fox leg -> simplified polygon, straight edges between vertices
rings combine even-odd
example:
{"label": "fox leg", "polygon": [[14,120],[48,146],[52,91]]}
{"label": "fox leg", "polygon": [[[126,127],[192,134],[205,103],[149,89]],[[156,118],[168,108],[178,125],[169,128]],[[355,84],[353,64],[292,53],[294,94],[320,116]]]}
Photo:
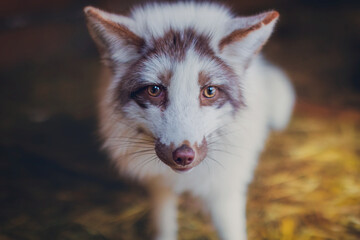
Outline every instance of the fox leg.
{"label": "fox leg", "polygon": [[222,240],[247,240],[246,227],[246,195],[241,195],[238,190],[226,191],[222,190],[219,192],[209,197],[206,201],[210,211],[213,222],[218,232],[219,236]]}
{"label": "fox leg", "polygon": [[152,207],[152,216],[153,224],[155,228],[155,240],[177,240],[177,196],[174,192],[167,188],[160,186],[155,186],[157,187],[152,186],[150,190],[151,191]]}

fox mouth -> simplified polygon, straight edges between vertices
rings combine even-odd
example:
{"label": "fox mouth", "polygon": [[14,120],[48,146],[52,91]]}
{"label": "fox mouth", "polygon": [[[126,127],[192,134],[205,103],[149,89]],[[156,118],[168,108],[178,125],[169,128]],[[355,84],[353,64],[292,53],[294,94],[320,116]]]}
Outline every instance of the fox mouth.
{"label": "fox mouth", "polygon": [[192,167],[187,167],[183,168],[172,168],[176,173],[180,173],[180,174],[184,173],[188,173],[192,171],[194,168]]}
{"label": "fox mouth", "polygon": [[196,166],[198,166],[203,159],[197,158],[191,164],[187,165],[179,165],[168,159],[161,158],[158,156],[161,161],[169,167],[169,168],[177,173],[182,174],[191,172]]}

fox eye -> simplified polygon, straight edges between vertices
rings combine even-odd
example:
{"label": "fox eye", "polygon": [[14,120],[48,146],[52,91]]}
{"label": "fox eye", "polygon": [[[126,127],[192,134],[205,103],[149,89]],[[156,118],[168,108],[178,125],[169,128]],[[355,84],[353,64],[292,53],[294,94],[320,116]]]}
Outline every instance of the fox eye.
{"label": "fox eye", "polygon": [[157,97],[161,94],[162,90],[160,86],[154,85],[150,85],[152,86],[148,86],[147,89],[147,93],[152,97]]}
{"label": "fox eye", "polygon": [[207,98],[212,98],[216,95],[217,89],[217,88],[213,86],[210,86],[206,87],[203,91],[203,96]]}

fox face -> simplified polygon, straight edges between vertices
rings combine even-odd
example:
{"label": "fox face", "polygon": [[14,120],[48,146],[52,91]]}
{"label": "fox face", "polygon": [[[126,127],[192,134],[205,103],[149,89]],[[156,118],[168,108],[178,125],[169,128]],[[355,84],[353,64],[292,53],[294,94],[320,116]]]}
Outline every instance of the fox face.
{"label": "fox face", "polygon": [[[113,111],[122,116],[120,121],[126,121],[140,134],[148,136],[153,142],[153,148],[158,158],[172,169],[178,172],[182,172],[190,170],[201,163],[207,156],[214,142],[221,134],[222,128],[232,121],[236,113],[247,105],[242,92],[242,80],[246,69],[252,57],[261,47],[270,35],[278,14],[274,11],[247,18],[230,18],[220,21],[219,26],[212,26],[207,23],[199,23],[192,26],[185,24],[171,23],[171,16],[160,16],[166,19],[153,26],[146,23],[135,12],[131,18],[108,13],[92,7],[86,7],[85,12],[88,18],[88,24],[90,32],[98,46],[106,65],[112,69],[113,76],[108,93]],[[154,16],[154,21],[158,20],[158,16]]]}
{"label": "fox face", "polygon": [[160,160],[176,171],[186,171],[199,164],[207,155],[208,144],[212,136],[217,133],[221,124],[226,124],[226,118],[231,119],[232,114],[239,109],[242,104],[240,83],[236,75],[226,63],[215,55],[214,51],[210,48],[208,39],[203,36],[197,36],[193,30],[185,30],[181,32],[169,32],[161,39],[153,40],[153,44],[145,48],[141,57],[133,63],[117,86],[115,102],[124,114],[148,132],[155,140],[155,151]]}

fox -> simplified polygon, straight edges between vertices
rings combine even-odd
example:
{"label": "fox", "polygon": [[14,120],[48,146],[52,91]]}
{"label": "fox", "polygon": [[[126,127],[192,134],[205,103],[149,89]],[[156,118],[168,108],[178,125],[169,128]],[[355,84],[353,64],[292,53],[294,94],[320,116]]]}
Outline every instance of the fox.
{"label": "fox", "polygon": [[156,240],[176,240],[178,235],[177,212],[178,197],[186,191],[201,200],[208,211],[220,239],[227,240],[247,240],[246,221],[246,199],[248,185],[252,180],[255,168],[270,130],[280,130],[286,127],[291,117],[295,100],[294,89],[287,76],[282,70],[266,61],[260,51],[269,38],[279,17],[279,12],[272,10],[251,16],[236,16],[230,8],[219,3],[199,2],[177,2],[173,3],[150,3],[134,7],[128,15],[112,13],[90,6],[84,8],[88,29],[99,51],[104,68],[100,81],[100,94],[98,111],[99,133],[105,150],[118,172],[124,177],[137,181],[148,189]]}

